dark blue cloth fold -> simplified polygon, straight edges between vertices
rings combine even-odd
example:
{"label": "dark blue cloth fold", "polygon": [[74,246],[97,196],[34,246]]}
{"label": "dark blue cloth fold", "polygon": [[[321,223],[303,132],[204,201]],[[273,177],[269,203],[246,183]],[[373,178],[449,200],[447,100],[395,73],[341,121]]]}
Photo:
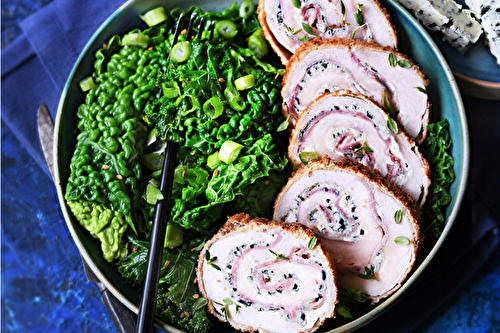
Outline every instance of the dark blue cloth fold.
{"label": "dark blue cloth fold", "polygon": [[37,128],[37,113],[40,103],[46,103],[53,118],[55,118],[60,96],[66,81],[79,54],[93,34],[104,20],[125,1],[121,0],[91,1],[65,0],[56,0],[21,22],[23,34],[2,51],[2,100],[1,104],[2,118],[25,147],[46,172],[50,176],[39,142]]}
{"label": "dark blue cloth fold", "polygon": [[[452,232],[429,268],[407,294],[385,313],[365,327],[361,328],[361,332],[406,332],[413,331],[468,280],[488,258],[499,242],[499,214],[495,209],[499,202],[500,179],[497,169],[500,164],[500,102],[481,100],[464,96],[471,137],[471,168],[466,196]],[[38,138],[37,127],[37,109],[42,102],[46,103],[54,119],[64,84],[80,52],[101,23],[122,4],[123,0],[90,1],[70,0],[56,0],[21,23],[23,34],[2,51],[2,119],[49,176]]]}

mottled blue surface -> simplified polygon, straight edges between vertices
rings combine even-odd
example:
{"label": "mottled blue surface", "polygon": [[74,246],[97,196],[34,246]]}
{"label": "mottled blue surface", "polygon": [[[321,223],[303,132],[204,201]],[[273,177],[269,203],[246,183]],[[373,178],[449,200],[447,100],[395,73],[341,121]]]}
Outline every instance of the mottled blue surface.
{"label": "mottled blue surface", "polygon": [[[51,181],[2,121],[1,136],[1,250],[2,256],[1,283],[1,332],[116,332],[102,302],[98,288],[86,280],[78,251],[71,238],[58,205],[55,189]],[[500,248],[490,258],[466,285],[417,330],[422,333],[447,332],[500,332]],[[10,43],[20,31],[17,25],[23,18],[50,2],[50,0],[26,0],[22,1],[4,0],[2,4],[2,47]],[[500,113],[500,103],[491,103],[498,110],[487,110]]]}

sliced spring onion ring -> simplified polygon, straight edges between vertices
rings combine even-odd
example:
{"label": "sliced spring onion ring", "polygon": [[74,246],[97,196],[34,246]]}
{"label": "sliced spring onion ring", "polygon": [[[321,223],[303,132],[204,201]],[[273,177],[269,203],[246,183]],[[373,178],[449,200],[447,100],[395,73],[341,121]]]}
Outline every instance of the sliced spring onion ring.
{"label": "sliced spring onion ring", "polygon": [[228,85],[224,91],[224,95],[231,108],[237,111],[243,111],[246,107],[246,103],[244,99],[239,95],[239,93],[235,87],[231,85]]}
{"label": "sliced spring onion ring", "polygon": [[183,233],[182,228],[175,224],[168,224],[166,228],[166,232],[164,246],[166,248],[173,248],[178,246],[182,244],[183,242]]}
{"label": "sliced spring onion ring", "polygon": [[145,194],[143,195],[143,199],[150,204],[155,205],[158,201],[163,199],[164,198],[162,193],[158,187],[158,185],[154,183],[151,182],[147,184]]}
{"label": "sliced spring onion ring", "polygon": [[141,160],[146,168],[153,171],[161,170],[162,169],[163,161],[163,157],[161,154],[157,153],[148,153],[150,154],[146,154],[141,157]]}
{"label": "sliced spring onion ring", "polygon": [[149,132],[148,137],[146,142],[146,146],[150,146],[152,144],[157,141],[157,137],[158,131],[156,127],[155,127]]}
{"label": "sliced spring onion ring", "polygon": [[219,21],[215,26],[215,28],[219,34],[221,36],[225,39],[229,40],[235,37],[238,32],[237,28],[236,30],[236,26],[233,22],[226,20],[222,20],[224,21]]}
{"label": "sliced spring onion ring", "polygon": [[149,11],[145,14],[144,15],[140,15],[141,19],[150,27],[158,24],[165,21],[167,18],[167,16],[163,7],[159,7]]}
{"label": "sliced spring onion ring", "polygon": [[95,86],[95,84],[92,77],[90,76],[85,78],[81,81],[80,82],[80,87],[83,92],[85,92],[91,89]]}
{"label": "sliced spring onion ring", "polygon": [[252,50],[256,55],[259,59],[265,56],[269,52],[269,48],[266,40],[261,31],[261,29],[259,29],[253,33],[250,37],[248,41],[248,48]]}
{"label": "sliced spring onion ring", "polygon": [[170,82],[165,82],[162,84],[163,94],[168,98],[174,98],[180,95],[180,89],[178,83],[175,81],[168,81]]}
{"label": "sliced spring onion ring", "polygon": [[207,161],[207,166],[212,170],[218,167],[221,163],[220,159],[219,158],[219,152],[216,152],[208,156]]}
{"label": "sliced spring onion ring", "polygon": [[304,165],[306,165],[313,160],[320,158],[316,152],[311,152],[303,151],[299,153],[299,157],[301,161]]}
{"label": "sliced spring onion ring", "polygon": [[214,96],[209,99],[203,104],[203,110],[211,119],[215,119],[223,113],[223,104],[219,96]]}
{"label": "sliced spring onion ring", "polygon": [[219,151],[219,159],[223,162],[228,164],[234,162],[237,158],[240,152],[243,147],[244,146],[240,144],[230,140],[226,140],[222,145]]}
{"label": "sliced spring onion ring", "polygon": [[253,13],[255,9],[255,5],[253,1],[254,0],[245,0],[240,4],[239,15],[244,19],[248,19]]}
{"label": "sliced spring onion ring", "polygon": [[189,109],[185,108],[187,109],[181,114],[184,116],[198,109],[199,109],[200,105],[198,100],[199,99],[194,96],[189,94],[185,94],[183,95],[178,97],[176,101],[176,106],[180,106],[184,99],[189,103],[190,103],[191,108]]}
{"label": "sliced spring onion ring", "polygon": [[244,76],[237,79],[234,82],[237,90],[243,90],[248,89],[254,86],[255,82],[255,79],[252,73],[248,75]]}
{"label": "sliced spring onion ring", "polygon": [[125,45],[136,46],[142,48],[147,48],[149,40],[149,36],[147,35],[142,34],[138,33],[131,33],[126,35],[125,35],[122,40],[122,44]]}
{"label": "sliced spring onion ring", "polygon": [[172,48],[170,56],[173,61],[178,62],[183,62],[189,59],[189,57],[191,54],[192,47],[190,43],[188,41],[184,41],[178,43]]}

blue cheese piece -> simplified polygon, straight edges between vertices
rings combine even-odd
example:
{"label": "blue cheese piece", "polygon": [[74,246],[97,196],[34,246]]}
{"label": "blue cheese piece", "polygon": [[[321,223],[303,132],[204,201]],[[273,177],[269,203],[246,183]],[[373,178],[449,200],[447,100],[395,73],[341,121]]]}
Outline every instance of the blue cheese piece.
{"label": "blue cheese piece", "polygon": [[499,65],[500,65],[500,3],[496,0],[466,0],[466,3],[472,11],[482,26],[484,30],[491,53],[495,56]]}
{"label": "blue cheese piece", "polygon": [[422,0],[398,0],[402,5],[414,13],[415,16],[428,28],[434,31],[440,31],[443,35],[443,39],[462,53],[466,51],[469,46],[477,42],[482,33],[482,27],[474,18],[471,11],[466,9],[452,0],[434,0],[430,1]]}

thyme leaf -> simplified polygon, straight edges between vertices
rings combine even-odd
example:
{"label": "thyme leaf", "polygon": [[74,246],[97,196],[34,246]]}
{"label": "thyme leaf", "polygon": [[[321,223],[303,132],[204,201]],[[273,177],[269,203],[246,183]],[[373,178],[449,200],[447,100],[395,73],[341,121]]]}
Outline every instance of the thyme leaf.
{"label": "thyme leaf", "polygon": [[354,16],[357,24],[360,26],[362,26],[364,23],[364,19],[361,8],[363,5],[364,4],[356,3],[355,4],[356,11]]}
{"label": "thyme leaf", "polygon": [[388,117],[387,121],[387,125],[390,131],[394,133],[394,134],[398,134],[398,127],[397,123],[393,118],[389,117]]}
{"label": "thyme leaf", "polygon": [[366,145],[366,142],[363,142],[363,145],[359,148],[355,150],[355,153],[361,153],[361,156],[364,156],[365,154],[372,153],[373,151],[370,147]]}
{"label": "thyme leaf", "polygon": [[292,0],[292,3],[295,8],[300,9],[301,7],[301,1],[299,0]]}
{"label": "thyme leaf", "polygon": [[395,67],[397,63],[397,60],[394,54],[391,52],[388,57],[389,63],[391,67]]}
{"label": "thyme leaf", "polygon": [[317,239],[314,235],[310,240],[308,244],[308,249],[311,250],[312,250],[317,243]]}
{"label": "thyme leaf", "polygon": [[288,114],[287,118],[279,125],[276,131],[279,132],[283,131],[287,129],[289,125],[289,122],[290,114]]}
{"label": "thyme leaf", "polygon": [[424,91],[426,90],[420,87],[415,87],[417,90],[425,94],[428,92]]}
{"label": "thyme leaf", "polygon": [[307,23],[302,22],[302,27],[305,32],[311,35],[317,36],[317,34],[313,32],[312,28],[306,24]]}
{"label": "thyme leaf", "polygon": [[400,67],[405,68],[410,68],[411,66],[411,64],[407,61],[403,59],[401,59],[397,61],[397,63]]}
{"label": "thyme leaf", "polygon": [[408,245],[410,244],[410,240],[406,237],[402,236],[397,236],[394,240],[395,243],[399,245]]}
{"label": "thyme leaf", "polygon": [[401,210],[397,210],[394,214],[394,219],[397,224],[401,223],[402,219],[402,212]]}

